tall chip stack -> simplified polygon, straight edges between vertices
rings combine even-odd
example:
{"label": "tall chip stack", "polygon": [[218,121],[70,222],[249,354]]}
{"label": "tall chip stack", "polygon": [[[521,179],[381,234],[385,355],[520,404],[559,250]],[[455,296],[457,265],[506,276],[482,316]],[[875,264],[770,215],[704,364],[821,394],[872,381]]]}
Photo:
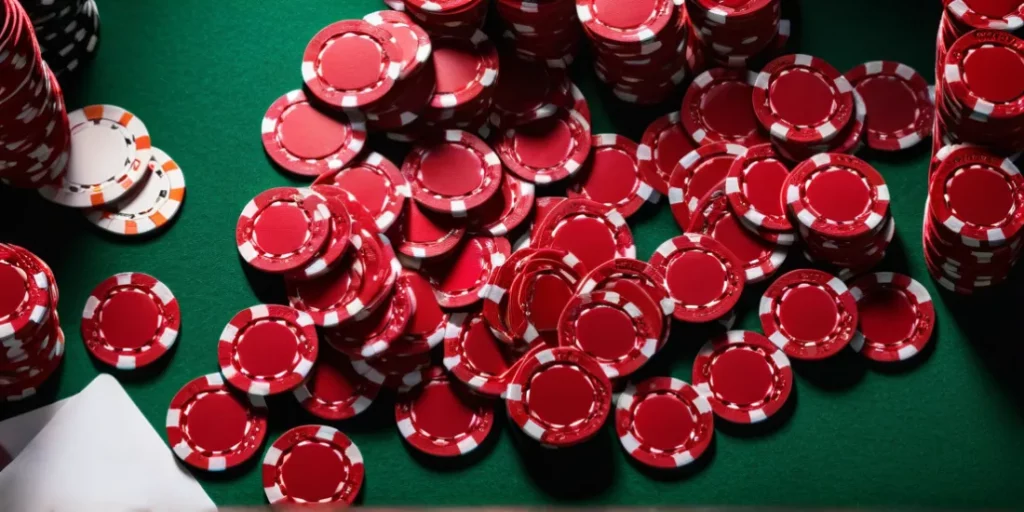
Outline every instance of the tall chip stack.
{"label": "tall chip stack", "polygon": [[43,57],[55,74],[62,82],[76,73],[95,53],[98,46],[100,31],[100,21],[98,8],[94,0],[20,0],[30,18],[41,48]]}
{"label": "tall chip stack", "polygon": [[0,403],[23,400],[35,395],[37,391],[55,372],[63,359],[65,340],[57,313],[59,293],[54,275],[48,265],[41,259],[27,250],[17,246],[0,243]]}
{"label": "tall chip stack", "polygon": [[542,0],[538,1],[508,0],[497,0],[495,4],[497,12],[507,28],[502,37],[512,45],[514,53],[519,58],[533,62],[541,62],[552,68],[565,68],[573,63],[581,45],[582,32],[578,21],[575,0]]}
{"label": "tall chip stack", "polygon": [[690,30],[690,46],[712,67],[722,66],[726,67],[745,68],[752,62],[766,57],[770,58],[782,52],[790,36],[790,21],[781,19],[781,2],[777,0],[760,0],[738,3],[733,8],[721,2],[710,0],[686,0],[685,4]]}

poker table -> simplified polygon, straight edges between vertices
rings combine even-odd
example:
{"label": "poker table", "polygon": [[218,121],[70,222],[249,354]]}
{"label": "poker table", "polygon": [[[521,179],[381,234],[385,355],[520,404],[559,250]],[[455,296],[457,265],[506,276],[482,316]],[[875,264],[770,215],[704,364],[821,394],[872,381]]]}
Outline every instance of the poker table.
{"label": "poker table", "polygon": [[[365,414],[336,425],[358,444],[366,460],[367,481],[359,502],[373,506],[540,505],[966,507],[1018,507],[1024,498],[1020,477],[1024,450],[1024,345],[1020,339],[1024,290],[1017,277],[994,293],[964,298],[941,293],[927,273],[922,256],[921,233],[928,160],[928,143],[890,156],[866,155],[888,181],[898,234],[881,269],[908,273],[926,285],[935,299],[938,321],[933,343],[914,363],[890,368],[872,365],[851,351],[826,362],[795,365],[797,392],[781,418],[754,429],[719,425],[712,450],[690,471],[665,475],[639,469],[622,450],[610,423],[595,440],[576,450],[544,450],[522,439],[499,410],[497,427],[486,445],[468,460],[440,462],[419,457],[406,447],[394,422],[393,397],[383,396]],[[23,245],[51,263],[61,289],[60,317],[69,342],[62,370],[32,401],[0,405],[0,420],[77,392],[98,373],[114,371],[91,360],[78,335],[82,308],[93,286],[114,273],[138,270],[167,282],[181,303],[183,320],[179,344],[163,364],[145,371],[114,373],[161,436],[169,400],[186,381],[218,370],[214,349],[222,328],[235,312],[254,304],[284,302],[282,281],[247,270],[237,254],[233,233],[241,207],[263,189],[301,182],[273,168],[260,142],[260,122],[269,104],[282,93],[301,86],[299,62],[309,37],[328,23],[385,8],[378,0],[310,0],[278,2],[136,0],[99,2],[103,29],[97,58],[66,91],[69,109],[97,103],[122,105],[145,120],[155,145],[167,151],[183,168],[188,189],[183,211],[168,231],[135,240],[101,233],[75,211],[51,205],[32,192],[0,188],[0,240]],[[803,0],[785,2],[784,15],[795,24],[789,50],[820,56],[842,70],[873,59],[904,61],[932,80],[939,7],[935,0]],[[646,109],[618,102],[596,80],[585,56],[573,68],[573,76],[590,101],[595,133],[616,132],[638,140],[650,120],[677,107],[678,101]],[[258,460],[233,472],[195,475],[219,506],[265,504]],[[693,359],[711,329],[676,326],[668,347],[643,369],[642,376],[669,375],[689,381]],[[680,233],[664,201],[631,219],[640,258],[648,258],[661,242]],[[287,396],[272,400],[268,442],[292,426],[317,422]],[[738,328],[760,330],[756,309],[765,284],[749,289],[738,307]],[[372,137],[369,145],[400,161],[404,148]],[[794,252],[786,269],[807,264]]]}

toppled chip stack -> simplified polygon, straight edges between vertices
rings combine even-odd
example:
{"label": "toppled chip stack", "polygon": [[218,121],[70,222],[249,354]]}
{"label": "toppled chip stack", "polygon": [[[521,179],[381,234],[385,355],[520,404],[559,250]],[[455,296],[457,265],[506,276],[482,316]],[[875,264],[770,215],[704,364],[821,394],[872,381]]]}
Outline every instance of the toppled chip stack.
{"label": "toppled chip stack", "polygon": [[5,23],[0,32],[0,146],[0,182],[19,188],[40,188],[53,182],[65,171],[70,155],[71,133],[61,88],[54,73],[43,57],[29,18],[17,0],[4,0]]}
{"label": "toppled chip stack", "polygon": [[93,57],[98,47],[100,31],[100,19],[97,5],[94,0],[25,0],[21,2],[31,18],[42,52],[43,57],[58,78],[63,81],[74,74],[84,63]]}
{"label": "toppled chip stack", "polygon": [[0,402],[23,400],[35,395],[40,387],[52,376],[62,362],[65,346],[65,339],[57,313],[59,292],[53,273],[44,261],[24,248],[8,244],[0,244]]}
{"label": "toppled chip stack", "polygon": [[528,61],[542,63],[553,68],[565,68],[572,64],[579,50],[582,37],[582,32],[578,21],[575,0],[497,0],[495,4],[497,12],[507,28],[502,37],[512,44],[515,56]]}
{"label": "toppled chip stack", "polygon": [[790,23],[781,19],[781,2],[777,0],[746,0],[725,5],[721,2],[710,0],[686,0],[685,5],[693,37],[691,39],[708,62],[723,66],[743,68],[754,58],[778,52],[784,47],[790,36]]}

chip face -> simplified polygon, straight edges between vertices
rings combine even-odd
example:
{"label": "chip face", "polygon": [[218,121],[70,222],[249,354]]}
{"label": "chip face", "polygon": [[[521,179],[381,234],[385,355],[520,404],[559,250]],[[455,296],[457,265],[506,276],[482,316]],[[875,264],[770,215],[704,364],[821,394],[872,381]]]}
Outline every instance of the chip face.
{"label": "chip face", "polygon": [[730,331],[711,340],[701,348],[694,363],[692,380],[695,388],[707,398],[716,416],[731,423],[746,424],[759,423],[778,413],[788,400],[793,388],[793,373],[787,356],[763,335],[748,331]]}
{"label": "chip face", "polygon": [[692,386],[680,380],[668,377],[654,377],[635,384],[629,384],[616,401],[615,426],[621,444],[628,454],[641,463],[655,468],[674,469],[691,464],[701,457],[710,445],[714,434],[714,415],[708,400]]}
{"label": "chip face", "polygon": [[494,405],[488,400],[471,394],[460,386],[460,382],[450,380],[443,367],[431,367],[422,383],[400,394],[395,406],[395,417],[398,428],[404,439],[414,448],[432,456],[445,457],[463,456],[474,451],[485,441],[491,430],[494,422]]}
{"label": "chip face", "polygon": [[834,356],[849,344],[855,333],[858,320],[857,301],[843,282],[838,278],[817,270],[804,269],[790,272],[780,277],[767,289],[760,302],[759,313],[763,331],[768,338],[791,358],[803,360],[818,360]]}
{"label": "chip face", "polygon": [[331,427],[320,425],[306,425],[290,429],[275,441],[263,460],[262,475],[264,491],[269,502],[273,505],[303,504],[336,505],[350,505],[355,501],[362,487],[365,473],[362,454],[356,445],[343,433]]}
{"label": "chip face", "polygon": [[262,396],[278,394],[294,390],[305,380],[317,358],[319,351],[319,341],[312,318],[307,314],[286,306],[272,305],[259,305],[241,311],[234,316],[222,332],[217,351],[222,374],[227,382],[240,391],[253,395]]}

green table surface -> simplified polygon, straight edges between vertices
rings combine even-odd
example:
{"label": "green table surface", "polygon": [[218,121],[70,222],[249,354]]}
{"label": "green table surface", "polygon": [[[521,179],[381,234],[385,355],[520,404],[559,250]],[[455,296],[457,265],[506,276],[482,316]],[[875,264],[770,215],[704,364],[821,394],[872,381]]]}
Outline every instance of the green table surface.
{"label": "green table surface", "polygon": [[[491,442],[469,463],[442,464],[415,456],[405,446],[395,426],[391,397],[383,398],[361,417],[336,425],[356,441],[365,457],[367,479],[360,502],[370,505],[600,504],[683,505],[1016,507],[1024,496],[1021,482],[1024,439],[1022,412],[1021,286],[1016,280],[992,295],[967,299],[940,294],[927,273],[921,255],[921,220],[926,184],[927,142],[919,150],[888,157],[869,156],[889,183],[899,233],[882,268],[909,273],[933,291],[939,319],[932,347],[917,364],[892,370],[868,365],[852,352],[822,364],[796,364],[796,391],[787,419],[759,430],[718,428],[714,448],[696,471],[664,478],[637,469],[623,452],[609,423],[599,438],[579,450],[545,451],[518,438],[500,411]],[[155,145],[172,154],[184,171],[189,189],[183,212],[169,231],[147,239],[115,238],[93,229],[78,212],[50,205],[33,193],[0,188],[0,240],[22,244],[52,264],[63,294],[59,312],[69,341],[63,369],[36,399],[22,404],[0,404],[0,419],[77,392],[104,368],[91,361],[78,333],[82,308],[91,289],[106,277],[125,270],[150,273],[168,284],[182,304],[183,327],[177,348],[164,365],[147,372],[115,373],[161,436],[169,400],[186,381],[218,369],[214,349],[223,326],[236,311],[257,303],[284,301],[280,282],[245,270],[237,254],[233,234],[240,208],[260,190],[299,182],[275,170],[263,153],[259,126],[267,106],[282,93],[301,86],[299,63],[307,40],[324,25],[384,8],[378,0],[311,0],[271,2],[232,0],[101,0],[102,38],[97,58],[67,94],[69,108],[108,102],[131,110],[146,122]],[[791,50],[823,57],[842,70],[869,60],[890,59],[910,64],[931,80],[939,9],[935,0],[806,0],[786,2],[785,14],[795,22]],[[594,132],[616,132],[638,139],[647,123],[678,104],[642,109],[615,101],[590,72],[585,59],[573,71],[594,112]],[[196,474],[218,505],[265,504],[258,463],[224,475]],[[709,332],[676,325],[670,345],[641,373],[690,379],[692,360]],[[631,220],[641,259],[679,231],[664,202]],[[268,443],[289,427],[318,421],[298,408],[288,396],[274,401]],[[756,307],[764,285],[751,288],[740,303],[738,328],[759,330]],[[399,160],[403,149],[372,137],[370,145]],[[801,259],[793,254],[786,267],[796,267]]]}

